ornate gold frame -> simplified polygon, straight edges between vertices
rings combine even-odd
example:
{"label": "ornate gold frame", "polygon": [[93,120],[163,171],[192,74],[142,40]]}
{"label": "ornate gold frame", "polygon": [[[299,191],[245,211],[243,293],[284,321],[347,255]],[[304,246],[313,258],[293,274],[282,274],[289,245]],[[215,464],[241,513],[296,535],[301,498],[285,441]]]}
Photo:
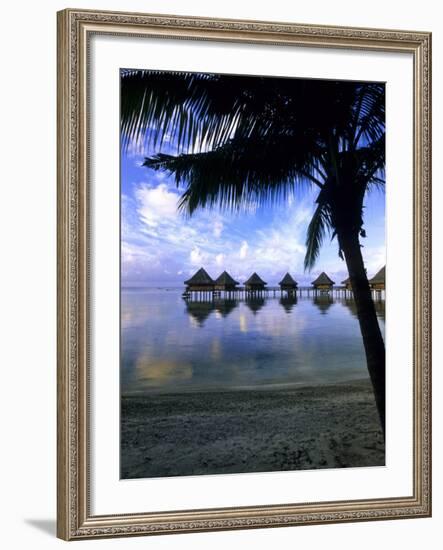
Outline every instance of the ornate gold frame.
{"label": "ornate gold frame", "polygon": [[[430,111],[431,91],[431,33],[246,21],[75,10],[58,12],[58,513],[58,536],[66,540],[102,537],[208,531],[431,516],[431,510],[431,268],[431,115]],[[243,42],[262,44],[277,44],[404,52],[412,53],[414,61],[414,370],[414,405],[413,496],[401,498],[196,510],[180,512],[139,513],[131,515],[94,516],[90,514],[88,482],[88,209],[87,46],[92,33]]]}

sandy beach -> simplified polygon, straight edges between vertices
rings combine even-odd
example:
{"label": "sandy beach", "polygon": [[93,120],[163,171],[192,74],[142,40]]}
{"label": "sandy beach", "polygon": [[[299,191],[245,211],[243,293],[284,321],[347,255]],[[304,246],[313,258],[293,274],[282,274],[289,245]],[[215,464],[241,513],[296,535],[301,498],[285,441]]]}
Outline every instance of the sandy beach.
{"label": "sandy beach", "polygon": [[121,421],[121,479],[134,478],[310,469],[373,466],[384,466],[384,445],[370,384],[365,380],[344,384],[337,384],[276,390],[244,390],[224,392],[138,395],[122,396]]}

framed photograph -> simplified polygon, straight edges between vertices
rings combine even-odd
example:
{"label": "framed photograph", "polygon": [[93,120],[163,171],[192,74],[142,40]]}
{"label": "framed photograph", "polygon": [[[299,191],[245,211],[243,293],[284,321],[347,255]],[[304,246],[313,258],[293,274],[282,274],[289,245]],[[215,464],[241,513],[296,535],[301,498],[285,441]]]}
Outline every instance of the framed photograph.
{"label": "framed photograph", "polygon": [[58,13],[58,536],[64,540],[422,517],[431,515],[430,194],[430,99],[431,35],[427,32],[353,28],[93,11],[69,9]]}

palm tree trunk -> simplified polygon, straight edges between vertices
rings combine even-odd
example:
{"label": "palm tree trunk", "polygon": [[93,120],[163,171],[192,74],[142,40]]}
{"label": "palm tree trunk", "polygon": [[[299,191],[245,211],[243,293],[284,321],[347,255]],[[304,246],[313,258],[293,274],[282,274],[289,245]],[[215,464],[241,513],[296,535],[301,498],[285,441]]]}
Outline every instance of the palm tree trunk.
{"label": "palm tree trunk", "polygon": [[360,328],[363,340],[369,374],[372,384],[383,433],[385,436],[385,344],[379,326],[364,265],[358,234],[350,236],[339,236],[340,247],[344,253],[354,296]]}

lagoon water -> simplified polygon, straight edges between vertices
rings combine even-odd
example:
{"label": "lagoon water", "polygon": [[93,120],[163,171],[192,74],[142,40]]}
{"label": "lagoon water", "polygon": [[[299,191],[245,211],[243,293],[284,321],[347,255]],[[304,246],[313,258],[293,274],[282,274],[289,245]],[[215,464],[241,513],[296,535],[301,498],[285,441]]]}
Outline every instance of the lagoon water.
{"label": "lagoon water", "polygon": [[[182,289],[126,288],[121,292],[121,390],[123,394],[156,392],[173,393],[187,391],[215,391],[220,390],[282,388],[300,384],[318,384],[349,381],[368,377],[363,345],[353,300],[335,296],[301,297],[294,299],[275,297],[251,300],[217,300],[213,302],[185,302],[181,297]],[[384,335],[385,302],[380,300],[376,305],[381,330]]]}

